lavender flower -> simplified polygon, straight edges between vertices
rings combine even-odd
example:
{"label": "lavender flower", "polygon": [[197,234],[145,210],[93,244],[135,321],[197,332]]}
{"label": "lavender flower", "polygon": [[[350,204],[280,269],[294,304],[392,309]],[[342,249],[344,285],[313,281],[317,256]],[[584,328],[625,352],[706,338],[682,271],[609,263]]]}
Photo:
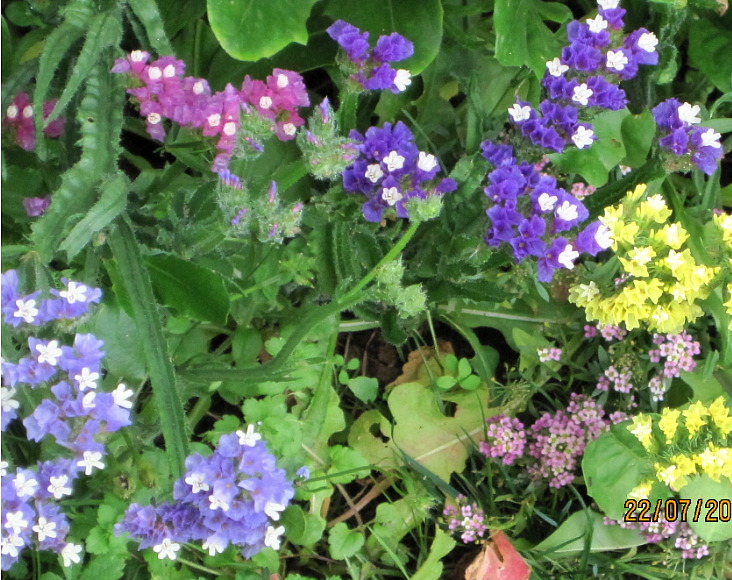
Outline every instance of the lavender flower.
{"label": "lavender flower", "polygon": [[387,36],[380,36],[372,51],[368,42],[369,33],[361,31],[351,24],[338,20],[326,30],[331,38],[337,42],[344,51],[347,61],[341,61],[343,69],[352,81],[354,86],[360,89],[373,90],[389,90],[394,93],[403,92],[411,83],[411,75],[407,69],[393,69],[389,63],[401,61],[412,56],[414,49],[412,43],[397,33],[393,33]]}
{"label": "lavender flower", "polygon": [[244,557],[249,558],[266,546],[278,549],[284,527],[274,525],[295,494],[293,486],[282,469],[277,468],[275,457],[269,452],[259,433],[251,425],[245,430],[222,436],[212,456],[206,457],[196,453],[186,458],[186,474],[175,483],[173,496],[177,503],[165,503],[155,507],[132,504],[122,520],[115,528],[118,534],[126,532],[144,548],[152,547],[160,559],[175,559],[182,543],[202,540],[202,547],[212,555],[222,552],[230,545],[237,546]]}
{"label": "lavender flower", "polygon": [[410,199],[426,199],[431,196],[438,196],[453,191],[458,187],[454,180],[447,178],[438,179],[439,164],[434,155],[419,150],[414,143],[414,136],[404,123],[399,122],[393,126],[386,122],[382,128],[371,127],[364,135],[352,130],[350,137],[359,144],[359,157],[343,172],[343,182],[346,192],[361,193],[369,198],[362,207],[364,217],[370,222],[380,222],[384,211],[390,207],[394,208],[398,217],[409,218],[407,203]]}

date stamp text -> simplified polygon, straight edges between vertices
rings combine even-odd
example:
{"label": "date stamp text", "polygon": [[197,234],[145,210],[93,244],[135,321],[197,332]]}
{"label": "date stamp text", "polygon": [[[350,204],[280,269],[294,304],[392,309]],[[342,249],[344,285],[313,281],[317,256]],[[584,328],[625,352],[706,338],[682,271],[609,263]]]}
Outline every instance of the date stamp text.
{"label": "date stamp text", "polygon": [[659,499],[654,502],[647,499],[627,499],[624,504],[625,512],[623,518],[623,522],[657,522],[661,519],[671,522],[679,521],[684,522],[729,522],[732,515],[732,499],[698,499],[694,502],[690,499],[677,499],[671,498],[664,500]]}

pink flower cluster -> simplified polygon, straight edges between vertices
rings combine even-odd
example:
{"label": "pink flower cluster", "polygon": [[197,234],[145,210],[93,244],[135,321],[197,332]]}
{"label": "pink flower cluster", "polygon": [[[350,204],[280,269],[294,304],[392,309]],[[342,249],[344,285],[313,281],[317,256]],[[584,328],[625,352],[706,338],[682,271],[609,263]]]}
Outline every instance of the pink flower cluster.
{"label": "pink flower cluster", "polygon": [[597,389],[607,392],[612,387],[616,392],[625,393],[629,393],[634,386],[632,382],[632,371],[630,367],[619,363],[618,364],[609,366],[598,379],[597,385]]}
{"label": "pink flower cluster", "polygon": [[[587,397],[574,393],[566,410],[560,410],[553,414],[546,413],[541,417],[527,430],[518,419],[510,419],[503,414],[488,419],[489,426],[486,441],[480,444],[480,452],[490,458],[501,458],[504,465],[510,465],[516,462],[526,468],[528,473],[535,481],[548,480],[550,487],[559,488],[572,482],[581,457],[588,441],[595,439],[608,428],[609,422],[604,418],[605,412],[598,403]],[[529,449],[524,453],[527,443]]]}
{"label": "pink flower cluster", "polygon": [[649,544],[657,544],[670,538],[674,538],[674,548],[681,550],[681,558],[686,559],[699,559],[709,554],[709,546],[701,540],[685,522],[667,521],[662,513],[656,522],[618,522],[609,518],[604,518],[604,525],[618,525],[625,529],[639,530]]}
{"label": "pink flower cluster", "polygon": [[[14,98],[3,119],[3,127],[14,132],[15,141],[18,146],[27,151],[35,149],[35,131],[33,117],[33,108],[28,93],[21,92]],[[59,117],[50,123],[43,131],[46,136],[56,138],[63,132],[65,121],[64,117]],[[44,102],[43,109],[43,119],[47,119],[53,110],[57,99]]]}
{"label": "pink flower cluster", "polygon": [[663,375],[668,378],[674,378],[679,377],[681,371],[691,372],[696,367],[696,363],[693,359],[694,356],[700,354],[700,344],[696,341],[685,331],[679,334],[669,334],[665,335],[653,334],[653,343],[659,347],[648,352],[651,362],[658,363],[663,361],[664,366]]}
{"label": "pink flower cluster", "polygon": [[128,73],[139,85],[126,91],[138,99],[141,115],[146,118],[147,130],[151,137],[161,141],[166,137],[162,119],[168,118],[182,126],[200,129],[204,136],[218,137],[216,148],[218,152],[213,162],[212,171],[219,172],[227,170],[237,142],[237,137],[244,115],[252,114],[252,107],[259,116],[271,122],[271,130],[282,140],[293,139],[297,130],[304,122],[297,112],[297,107],[310,104],[301,76],[294,72],[275,69],[265,84],[246,77],[239,92],[229,83],[223,91],[212,93],[207,81],[201,78],[184,77],[185,63],[170,56],[163,56],[148,65],[149,53],[137,50],[116,61],[111,71],[117,73]]}
{"label": "pink flower cluster", "polygon": [[539,358],[539,361],[543,363],[551,361],[560,361],[562,353],[562,351],[560,348],[550,347],[538,349],[537,353]]}
{"label": "pink flower cluster", "polygon": [[443,515],[449,519],[448,524],[448,529],[452,531],[461,533],[460,537],[464,544],[471,543],[483,537],[487,529],[485,522],[485,513],[474,503],[468,503],[467,499],[464,495],[460,494],[455,498],[458,506],[450,505],[444,508]]}

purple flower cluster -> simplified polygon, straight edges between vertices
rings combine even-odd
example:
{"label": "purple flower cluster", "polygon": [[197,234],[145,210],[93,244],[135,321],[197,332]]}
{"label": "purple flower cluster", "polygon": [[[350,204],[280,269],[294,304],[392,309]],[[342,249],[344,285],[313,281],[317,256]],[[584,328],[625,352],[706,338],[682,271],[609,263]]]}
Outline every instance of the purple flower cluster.
{"label": "purple flower cluster", "polygon": [[405,69],[394,70],[389,63],[401,61],[410,57],[414,52],[413,43],[397,33],[380,36],[375,46],[372,50],[368,42],[369,34],[342,20],[338,20],[326,30],[332,39],[336,41],[344,51],[348,60],[341,63],[348,76],[361,88],[368,90],[389,90],[394,93],[403,92],[411,83],[411,73]]}
{"label": "purple flower cluster", "polygon": [[580,232],[572,244],[560,233],[572,229],[586,219],[589,214],[583,203],[558,185],[553,177],[540,173],[527,162],[517,163],[511,146],[485,141],[481,146],[484,157],[496,168],[488,174],[489,185],[483,190],[493,204],[486,212],[491,221],[491,226],[484,240],[491,246],[498,246],[505,242],[510,245],[517,264],[530,255],[538,259],[538,279],[543,282],[551,281],[555,270],[560,268],[573,269],[575,261],[582,252],[594,255],[611,246],[612,242],[609,232],[599,221],[592,222]]}
{"label": "purple flower cluster", "polygon": [[[218,138],[216,148],[218,152],[213,162],[212,171],[219,172],[226,171],[233,155],[240,127],[244,119],[242,114],[256,114],[261,119],[267,120],[270,129],[282,140],[294,139],[298,127],[304,122],[297,112],[297,107],[309,105],[309,100],[300,75],[290,71],[275,69],[265,83],[245,78],[241,91],[237,91],[231,84],[227,84],[223,91],[212,93],[206,80],[201,78],[184,77],[185,63],[170,56],[162,57],[148,65],[149,53],[137,50],[116,61],[112,72],[129,74],[139,86],[131,88],[127,92],[137,98],[140,106],[140,114],[146,118],[147,131],[153,138],[162,141],[166,135],[162,122],[165,117],[180,125],[200,129],[205,136]],[[254,148],[262,147],[252,141]]]}
{"label": "purple flower cluster", "polygon": [[486,520],[484,512],[476,503],[468,503],[467,498],[460,493],[455,499],[457,505],[449,505],[444,508],[443,514],[448,520],[448,530],[459,533],[463,544],[474,543],[477,539],[482,538],[487,530],[485,523]]}
{"label": "purple flower cluster", "polygon": [[266,546],[279,549],[284,526],[276,526],[281,514],[294,495],[293,485],[287,478],[284,470],[276,467],[276,460],[252,425],[245,430],[222,436],[217,447],[211,456],[205,457],[196,453],[186,459],[186,474],[174,484],[175,504],[164,503],[155,507],[132,504],[115,530],[119,534],[127,531],[132,538],[140,542],[140,549],[152,547],[160,559],[166,558],[175,560],[182,543],[192,541],[203,541],[202,547],[212,555],[223,552],[230,544],[239,547],[244,557],[249,558]]}
{"label": "purple flower cluster", "polygon": [[528,102],[518,101],[508,110],[512,121],[521,129],[521,133],[535,145],[561,153],[570,142],[580,149],[588,148],[595,138],[591,123],[580,122],[580,107],[614,110],[622,109],[626,103],[625,92],[616,85],[619,81],[634,78],[640,64],[658,64],[658,55],[655,50],[657,40],[654,34],[642,28],[622,38],[623,15],[626,11],[619,7],[619,0],[598,0],[598,16],[585,22],[571,21],[567,28],[569,44],[562,51],[561,56],[546,63],[547,69],[542,84],[547,92],[547,97],[536,110]]}
{"label": "purple flower cluster", "polygon": [[0,491],[2,495],[2,511],[0,535],[0,552],[1,556],[0,569],[7,571],[17,562],[20,553],[25,547],[33,545],[39,550],[50,550],[61,554],[65,567],[80,561],[81,546],[67,541],[69,522],[57,503],[61,499],[72,494],[72,485],[79,471],[73,460],[65,459],[39,463],[36,470],[19,468],[9,472],[7,462],[2,462]]}
{"label": "purple flower cluster", "polygon": [[672,379],[680,376],[681,371],[692,372],[697,364],[693,357],[701,352],[699,342],[695,341],[687,331],[681,333],[664,335],[658,334],[653,334],[653,343],[659,348],[651,349],[648,353],[651,363],[663,363],[663,373],[649,379],[649,387],[654,401],[662,401]]}
{"label": "purple flower cluster", "polygon": [[618,525],[623,528],[638,530],[649,544],[657,544],[665,540],[673,539],[674,548],[681,550],[681,558],[686,559],[700,559],[709,554],[709,546],[698,536],[694,532],[686,522],[668,521],[663,513],[658,516],[657,521],[647,522],[624,521],[620,522],[605,517],[603,521],[604,525]]}
{"label": "purple flower cluster", "polygon": [[[10,569],[23,547],[33,544],[39,549],[50,549],[61,553],[66,566],[79,561],[80,546],[65,542],[69,527],[66,517],[54,501],[72,494],[71,486],[82,471],[88,476],[96,469],[104,468],[105,445],[100,441],[108,434],[130,424],[131,392],[121,383],[111,394],[97,389],[101,376],[102,342],[90,334],[76,334],[72,347],[65,345],[57,339],[28,338],[29,355],[21,358],[17,363],[2,362],[2,431],[17,417],[20,404],[14,397],[18,388],[38,388],[47,383],[49,395],[23,421],[29,440],[40,441],[50,434],[58,445],[68,450],[70,456],[39,463],[36,470],[18,468],[14,473],[2,473],[2,569]],[[53,320],[66,321],[85,315],[91,303],[100,302],[101,290],[63,278],[64,289],[49,291],[53,297],[44,299],[35,307],[40,291],[24,296],[19,295],[17,272],[10,270],[2,274],[2,310],[5,322],[15,327],[25,324],[37,327]]]}
{"label": "purple flower cluster", "polygon": [[530,476],[536,481],[548,480],[549,487],[559,488],[572,482],[581,457],[588,442],[597,438],[608,428],[609,423],[604,417],[605,413],[601,406],[590,398],[573,393],[568,407],[553,414],[546,413],[541,417],[527,430],[519,420],[500,415],[489,419],[488,439],[480,445],[480,451],[488,457],[500,457],[507,466],[516,463],[526,468]]}
{"label": "purple flower cluster", "polygon": [[691,162],[709,176],[717,170],[717,160],[721,158],[723,153],[720,141],[721,135],[711,128],[705,128],[696,126],[702,119],[698,116],[701,107],[687,103],[680,103],[675,97],[662,102],[652,109],[653,117],[663,136],[658,140],[661,147],[675,156],[680,158],[679,162],[686,168]]}
{"label": "purple flower cluster", "polygon": [[447,178],[437,179],[440,170],[439,163],[434,155],[419,150],[415,144],[412,132],[401,121],[393,126],[386,122],[382,128],[370,127],[364,136],[353,130],[349,136],[358,143],[359,157],[343,172],[343,182],[346,192],[358,192],[368,197],[362,208],[364,217],[370,222],[380,222],[385,209],[393,207],[399,217],[408,218],[407,202],[411,199],[425,199],[433,195],[440,195],[454,191],[458,185],[453,179]]}
{"label": "purple flower cluster", "polygon": [[[14,132],[14,138],[17,145],[27,151],[32,151],[35,147],[35,130],[33,116],[33,108],[28,93],[22,92],[17,94],[9,106],[3,119],[3,127],[8,130]],[[42,130],[47,137],[58,138],[64,130],[65,121],[64,117],[58,117]],[[43,116],[44,120],[48,118],[56,104],[57,99],[44,102],[43,107]]]}
{"label": "purple flower cluster", "polygon": [[630,393],[634,386],[632,382],[633,374],[630,365],[620,363],[609,366],[598,379],[597,385],[597,389],[607,392],[612,387],[614,391],[625,394]]}

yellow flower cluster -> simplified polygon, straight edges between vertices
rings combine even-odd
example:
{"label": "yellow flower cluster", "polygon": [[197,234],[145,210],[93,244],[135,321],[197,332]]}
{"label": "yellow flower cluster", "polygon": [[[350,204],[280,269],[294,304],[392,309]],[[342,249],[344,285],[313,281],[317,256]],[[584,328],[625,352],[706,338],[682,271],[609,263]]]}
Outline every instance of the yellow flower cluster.
{"label": "yellow flower cluster", "polygon": [[[683,410],[675,409],[664,409],[660,416],[644,414],[637,415],[628,429],[641,443],[654,461],[654,469],[657,480],[666,484],[674,491],[678,491],[689,483],[689,477],[699,474],[705,474],[718,483],[723,476],[732,481],[732,416],[721,395],[708,406],[698,401]],[[650,489],[652,481],[646,481],[630,493],[638,495]],[[656,437],[654,426],[658,428],[663,437]]]}
{"label": "yellow flower cluster", "polygon": [[710,267],[697,263],[685,244],[690,234],[678,223],[668,223],[671,212],[661,195],[646,196],[645,185],[640,185],[632,192],[628,193],[622,204],[606,209],[600,220],[610,231],[613,241],[612,247],[622,267],[623,273],[614,287],[602,289],[594,282],[575,285],[570,290],[570,301],[585,309],[588,320],[597,320],[601,324],[624,325],[629,330],[645,325],[652,331],[664,333],[676,333],[681,331],[687,322],[693,321],[704,313],[696,301],[706,298],[712,290],[710,284],[720,271],[719,267]]}

